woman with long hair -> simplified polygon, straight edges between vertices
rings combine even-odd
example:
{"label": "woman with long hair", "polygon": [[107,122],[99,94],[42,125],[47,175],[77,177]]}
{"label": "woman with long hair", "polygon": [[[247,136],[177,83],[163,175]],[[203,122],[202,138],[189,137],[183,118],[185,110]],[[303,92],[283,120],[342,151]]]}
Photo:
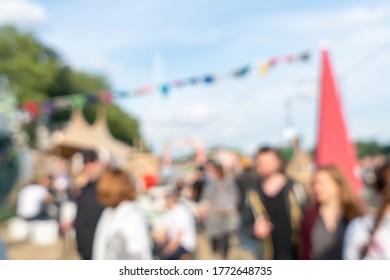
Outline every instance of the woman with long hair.
{"label": "woman with long hair", "polygon": [[329,259],[331,260],[342,259],[343,240],[346,228],[350,221],[363,214],[363,205],[357,195],[350,186],[347,180],[341,170],[335,166],[331,165],[319,167],[314,177],[314,181],[312,187],[312,193],[313,205],[304,211],[301,233],[301,242],[300,259]]}
{"label": "woman with long hair", "polygon": [[137,205],[135,201],[137,196],[135,184],[130,178],[128,174],[120,170],[109,170],[104,173],[99,181],[97,190],[98,198],[101,203],[105,208],[99,220],[96,230],[93,248],[93,259],[130,260],[128,259],[139,260],[148,260],[152,259],[152,243],[149,232],[147,219],[144,213]]}
{"label": "woman with long hair", "polygon": [[369,214],[353,221],[348,227],[345,238],[345,245],[343,255],[345,259],[350,259],[354,260],[359,259],[390,259],[390,162],[387,162],[378,169],[376,173],[376,179],[374,187],[377,192],[379,200],[379,204],[374,214]]}

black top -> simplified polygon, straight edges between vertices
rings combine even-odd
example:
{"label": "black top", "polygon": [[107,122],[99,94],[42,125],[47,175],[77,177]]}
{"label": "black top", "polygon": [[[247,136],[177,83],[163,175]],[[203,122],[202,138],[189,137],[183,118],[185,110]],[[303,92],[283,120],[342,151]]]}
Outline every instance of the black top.
{"label": "black top", "polygon": [[89,182],[81,191],[81,193],[77,200],[77,213],[75,223],[76,236],[77,246],[80,256],[84,259],[92,259],[92,253],[93,241],[96,227],[99,220],[101,214],[104,208],[97,200],[96,186],[96,182]]}
{"label": "black top", "polygon": [[194,200],[197,202],[199,202],[202,194],[203,189],[205,184],[205,180],[203,179],[200,179],[196,180],[193,186],[193,188],[195,191],[195,195]]}
{"label": "black top", "polygon": [[270,197],[265,194],[261,188],[260,191],[263,198],[263,202],[266,209],[269,215],[271,221],[274,227],[272,233],[272,238],[274,250],[274,259],[279,260],[286,260],[295,259],[294,254],[294,249],[291,240],[292,233],[290,219],[288,215],[288,211],[285,198],[288,190],[285,186],[276,196]]}
{"label": "black top", "polygon": [[255,172],[251,169],[247,167],[236,179],[236,184],[238,188],[240,196],[239,200],[238,209],[242,214],[245,206],[245,202],[246,194],[247,190],[257,184],[259,179]]}

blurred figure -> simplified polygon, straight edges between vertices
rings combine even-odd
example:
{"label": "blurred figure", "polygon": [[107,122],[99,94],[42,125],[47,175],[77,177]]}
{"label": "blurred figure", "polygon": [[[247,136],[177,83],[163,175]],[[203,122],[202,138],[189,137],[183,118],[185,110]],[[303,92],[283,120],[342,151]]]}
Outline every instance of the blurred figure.
{"label": "blurred figure", "polygon": [[313,190],[314,205],[304,211],[301,235],[301,246],[300,259],[337,260],[342,259],[343,240],[346,228],[349,222],[353,219],[363,214],[363,204],[348,182],[341,170],[334,165],[320,167],[317,171],[314,178]]}
{"label": "blurred figure", "polygon": [[28,221],[35,220],[45,220],[50,218],[48,211],[48,205],[53,202],[53,197],[50,193],[49,189],[51,185],[51,177],[46,175],[39,175],[38,178],[31,183],[22,188],[18,196],[16,213],[19,217],[23,218]]}
{"label": "blurred figure", "polygon": [[199,202],[199,201],[201,197],[204,186],[206,182],[205,171],[203,166],[199,166],[196,175],[195,182],[193,183],[192,190],[192,198],[195,202]]}
{"label": "blurred figure", "polygon": [[152,244],[149,233],[147,220],[145,215],[135,202],[137,194],[135,184],[130,178],[129,174],[119,170],[110,170],[105,172],[99,181],[97,189],[99,200],[105,207],[97,226],[93,248],[93,259],[98,260],[106,259],[115,260],[148,260],[152,259]]}
{"label": "blurred figure", "polygon": [[303,186],[295,182],[286,176],[284,170],[284,162],[278,150],[268,147],[263,147],[258,152],[255,159],[255,163],[256,171],[259,176],[260,180],[247,191],[247,206],[245,211],[249,211],[251,215],[243,215],[243,217],[251,217],[243,222],[247,230],[250,235],[255,237],[261,242],[258,244],[257,255],[258,259],[275,259],[280,260],[297,259],[298,255],[301,222],[302,216],[302,209],[308,200],[306,192]]}
{"label": "blurred figure", "polygon": [[238,230],[239,219],[237,211],[238,197],[239,196],[234,179],[226,175],[223,168],[220,164],[211,161],[208,165],[211,178],[205,187],[199,206],[199,218],[205,221],[205,230],[206,234],[210,240],[212,249],[214,253],[221,252],[224,259],[227,259],[230,247],[229,240],[232,234]]}
{"label": "blurred figure", "polygon": [[68,164],[65,159],[59,159],[54,173],[53,176],[53,189],[56,193],[58,201],[62,202],[67,200],[69,191],[71,186],[71,177],[69,173],[69,169]]}
{"label": "blurred figure", "polygon": [[377,170],[376,174],[375,189],[378,193],[380,202],[375,214],[373,215],[368,215],[356,219],[351,222],[347,229],[345,237],[345,244],[343,254],[343,258],[352,260],[363,259],[390,259],[390,162],[387,162]]}
{"label": "blurred figure", "polygon": [[242,165],[243,169],[241,173],[237,176],[236,180],[236,184],[238,188],[239,194],[238,212],[241,213],[240,230],[239,234],[240,242],[241,247],[246,250],[255,255],[256,247],[256,243],[257,241],[252,238],[245,232],[244,221],[250,219],[251,212],[245,211],[245,201],[247,190],[254,185],[255,185],[258,180],[258,177],[254,169],[250,158],[244,157],[242,160]]}
{"label": "blurred figure", "polygon": [[0,237],[0,260],[6,260],[8,259],[7,254],[7,250],[5,245],[2,239]]}
{"label": "blurred figure", "polygon": [[179,197],[179,193],[177,189],[169,192],[166,197],[166,200],[168,211],[164,218],[164,225],[156,240],[157,247],[159,252],[157,252],[161,259],[171,260],[190,259],[196,248],[196,223],[195,218],[191,211],[183,204],[178,201]]}
{"label": "blurred figure", "polygon": [[82,173],[75,181],[76,183],[76,189],[78,196],[76,200],[77,206],[77,212],[75,221],[75,225],[77,248],[81,258],[85,260],[90,260],[92,257],[92,249],[94,236],[97,223],[103,210],[103,206],[98,202],[96,190],[97,182],[101,175],[104,169],[103,163],[99,161],[98,154],[92,150],[87,150],[82,153],[84,166]]}

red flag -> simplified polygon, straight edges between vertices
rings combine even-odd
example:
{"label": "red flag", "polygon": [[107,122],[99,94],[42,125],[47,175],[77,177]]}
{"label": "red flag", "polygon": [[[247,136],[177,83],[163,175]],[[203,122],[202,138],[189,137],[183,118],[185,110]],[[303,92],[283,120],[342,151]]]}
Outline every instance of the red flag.
{"label": "red flag", "polygon": [[321,88],[319,109],[319,128],[316,159],[317,166],[329,164],[337,165],[344,173],[355,190],[359,192],[362,188],[360,177],[357,173],[358,169],[356,155],[354,146],[349,137],[337,86],[335,82],[327,48],[322,50]]}

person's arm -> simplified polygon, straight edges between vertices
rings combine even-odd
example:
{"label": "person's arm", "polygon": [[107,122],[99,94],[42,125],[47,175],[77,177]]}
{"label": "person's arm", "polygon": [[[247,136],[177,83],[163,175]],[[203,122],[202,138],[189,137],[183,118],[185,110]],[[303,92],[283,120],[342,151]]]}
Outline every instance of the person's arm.
{"label": "person's arm", "polygon": [[369,234],[369,228],[366,230],[362,224],[363,222],[363,218],[357,218],[352,220],[347,227],[345,234],[344,233],[342,258],[348,260],[359,260],[361,257],[361,251],[365,243],[363,242],[368,242]]}
{"label": "person's arm", "polygon": [[172,238],[168,243],[163,250],[163,254],[167,256],[171,255],[171,254],[179,248],[181,244],[182,231],[180,230],[176,232]]}

